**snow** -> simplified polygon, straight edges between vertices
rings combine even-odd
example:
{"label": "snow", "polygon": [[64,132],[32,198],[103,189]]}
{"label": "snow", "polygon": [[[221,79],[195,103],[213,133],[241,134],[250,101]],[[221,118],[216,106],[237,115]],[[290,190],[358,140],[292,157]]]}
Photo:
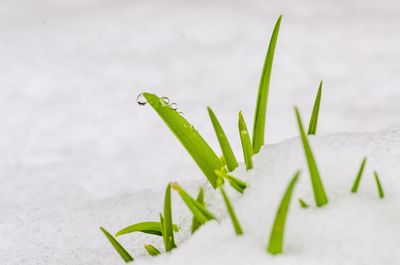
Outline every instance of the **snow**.
{"label": "snow", "polygon": [[[240,155],[240,142],[237,131],[237,112],[242,109],[250,128],[260,72],[273,24],[280,13],[284,14],[274,65],[268,113],[267,143],[278,143],[256,158],[261,160],[247,177],[253,186],[268,184],[275,192],[268,195],[250,187],[246,195],[235,200],[246,234],[243,238],[235,238],[228,219],[219,225],[210,223],[172,254],[143,262],[188,262],[187,257],[203,255],[212,260],[225,244],[232,256],[220,255],[221,262],[235,257],[237,262],[246,261],[239,253],[245,251],[252,262],[310,262],[314,259],[335,262],[335,250],[355,263],[364,264],[388,257],[391,264],[399,258],[390,247],[395,245],[396,227],[393,220],[397,166],[398,133],[394,131],[386,133],[325,135],[345,131],[357,132],[400,129],[397,73],[400,68],[399,7],[398,1],[327,1],[302,1],[301,5],[288,1],[196,1],[90,1],[5,0],[0,3],[0,151],[0,264],[119,264],[118,258],[98,230],[100,224],[113,231],[137,221],[158,219],[165,183],[174,180],[185,183],[193,193],[204,180],[200,171],[151,109],[135,104],[137,94],[145,90],[168,96],[218,151],[218,145],[205,108],[209,104],[219,117],[236,152]],[[299,105],[304,118],[309,115],[320,78],[324,80],[319,136],[312,141],[332,202],[325,210],[301,210],[295,201],[291,208],[286,238],[288,254],[272,259],[264,251],[271,220],[281,193],[296,168],[304,164],[297,140],[281,141],[298,135],[292,105]],[[387,196],[384,201],[377,200],[370,169],[361,184],[360,194],[351,197],[347,192],[364,153],[369,155],[368,165],[379,170]],[[137,235],[120,239],[137,258],[143,253],[143,242],[159,245],[158,238]],[[296,194],[312,202],[305,167]],[[176,197],[176,219],[185,225],[191,218]],[[260,195],[269,196],[255,213],[247,205]],[[364,216],[358,230],[344,229],[345,225],[354,223],[356,215]],[[360,241],[339,238],[340,230],[356,234]],[[314,234],[326,236],[332,244],[322,244]],[[217,201],[213,209],[223,216],[223,206]],[[253,223],[248,212],[260,215],[260,222]],[[318,233],[300,230],[310,223]],[[384,240],[385,245],[374,252],[368,250]],[[325,220],[338,222],[337,227],[327,228]],[[364,251],[358,262],[354,261],[355,251]],[[187,229],[179,234],[180,243],[187,237]],[[201,251],[194,253],[190,248],[201,246]],[[378,226],[379,221],[388,222],[387,227]],[[343,178],[330,182],[329,176]],[[215,242],[204,242],[208,238],[215,238]]]}

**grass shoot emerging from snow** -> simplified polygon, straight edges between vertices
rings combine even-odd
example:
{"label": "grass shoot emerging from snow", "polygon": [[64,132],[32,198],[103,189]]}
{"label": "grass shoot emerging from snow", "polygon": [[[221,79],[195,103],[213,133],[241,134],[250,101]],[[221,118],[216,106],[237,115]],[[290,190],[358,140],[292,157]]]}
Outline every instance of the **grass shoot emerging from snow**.
{"label": "grass shoot emerging from snow", "polygon": [[384,194],[383,188],[379,178],[379,176],[377,172],[378,171],[374,171],[374,175],[378,191],[378,195],[380,199],[383,199],[385,195]]}
{"label": "grass shoot emerging from snow", "polygon": [[148,244],[145,244],[144,247],[148,253],[148,254],[152,256],[156,256],[161,254],[159,250],[152,245]]}
{"label": "grass shoot emerging from snow", "polygon": [[315,135],[317,131],[318,122],[319,114],[320,104],[322,89],[323,82],[321,80],[319,86],[319,87],[316,98],[315,99],[313,108],[309,123],[308,132],[307,134],[310,135]]}
{"label": "grass shoot emerging from snow", "polygon": [[147,93],[143,93],[143,95],[148,102],[166,124],[185,148],[202,171],[213,187],[216,188],[217,177],[214,171],[222,167],[223,164],[219,158],[208,144],[190,123],[175,110],[168,105],[164,100],[153,94]]}
{"label": "grass shoot emerging from snow", "polygon": [[238,219],[235,213],[234,209],[230,200],[224,189],[223,185],[221,183],[220,189],[225,205],[232,222],[236,235],[242,235],[243,233],[243,231]]}
{"label": "grass shoot emerging from snow", "polygon": [[246,165],[246,169],[248,170],[253,168],[252,157],[253,153],[253,149],[251,145],[251,141],[250,138],[245,121],[243,117],[242,112],[239,112],[239,119],[238,124],[240,136],[242,147],[244,158],[245,163]]}
{"label": "grass shoot emerging from snow", "polygon": [[297,108],[295,108],[295,111],[301,138],[308,166],[311,179],[314,196],[315,201],[317,206],[321,207],[328,203],[328,199],[317,167],[314,156],[313,154],[302,124],[301,118],[299,112]]}
{"label": "grass shoot emerging from snow", "polygon": [[364,170],[367,160],[366,156],[362,161],[361,165],[359,169],[353,184],[351,191],[352,193],[356,193],[358,190],[362,175],[363,175]]}
{"label": "grass shoot emerging from snow", "polygon": [[301,208],[305,208],[304,209],[309,207],[309,206],[304,200],[300,198],[299,200],[298,200],[301,207]]}
{"label": "grass shoot emerging from snow", "polygon": [[246,188],[247,188],[247,184],[243,181],[228,174],[227,173],[225,169],[226,168],[221,168],[221,170],[216,170],[216,174],[222,179],[226,179],[232,187],[240,193],[243,193]]}
{"label": "grass shoot emerging from snow", "polygon": [[168,184],[167,188],[166,189],[164,203],[164,211],[162,221],[161,223],[163,240],[164,241],[165,249],[167,252],[177,247],[176,246],[174,239],[174,233],[172,220],[172,216],[171,195],[171,184]]}
{"label": "grass shoot emerging from snow", "polygon": [[[115,236],[116,237],[126,234],[130,233],[139,232],[156,235],[158,236],[162,236],[162,230],[160,222],[141,222],[126,227],[117,232]],[[179,231],[179,227],[177,225],[173,225],[173,229],[176,233],[177,232]]]}
{"label": "grass shoot emerging from snow", "polygon": [[133,257],[126,251],[123,247],[107,230],[102,227],[100,227],[101,230],[113,247],[123,260],[127,263],[134,261]]}
{"label": "grass shoot emerging from snow", "polygon": [[[206,206],[205,204],[204,195],[204,191],[202,187],[200,187],[198,195],[196,199],[196,201],[204,207]],[[192,235],[201,225],[201,223],[196,219],[198,218],[194,217],[192,219],[191,231]]]}
{"label": "grass shoot emerging from snow", "polygon": [[253,149],[254,153],[258,153],[260,149],[264,144],[265,130],[266,118],[268,99],[269,88],[270,82],[275,49],[278,37],[279,30],[282,18],[282,16],[280,16],[277,21],[271,37],[268,49],[263,68],[258,91],[255,113],[254,119],[253,130]]}
{"label": "grass shoot emerging from snow", "polygon": [[272,229],[269,240],[267,251],[272,254],[277,254],[282,253],[283,245],[283,241],[286,219],[292,195],[293,190],[300,174],[299,170],[294,176],[290,182],[284,195],[279,206]]}
{"label": "grass shoot emerging from snow", "polygon": [[235,157],[234,153],[228,140],[223,130],[221,125],[212,109],[209,106],[207,109],[215,131],[219,143],[222,151],[225,162],[229,171],[233,171],[238,165],[238,163]]}

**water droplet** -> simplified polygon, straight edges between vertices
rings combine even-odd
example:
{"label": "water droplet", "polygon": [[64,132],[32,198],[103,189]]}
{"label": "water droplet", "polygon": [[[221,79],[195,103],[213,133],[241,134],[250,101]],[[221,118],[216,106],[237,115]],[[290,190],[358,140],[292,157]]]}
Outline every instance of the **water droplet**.
{"label": "water droplet", "polygon": [[169,104],[169,98],[164,96],[160,98],[160,104],[163,106],[168,106]]}
{"label": "water droplet", "polygon": [[137,103],[142,106],[147,104],[147,101],[144,96],[144,93],[140,93],[137,97]]}
{"label": "water droplet", "polygon": [[176,110],[177,110],[177,106],[178,107],[176,103],[171,103],[170,105],[171,109]]}
{"label": "water droplet", "polygon": [[179,115],[183,117],[184,117],[184,113],[183,112],[179,112]]}

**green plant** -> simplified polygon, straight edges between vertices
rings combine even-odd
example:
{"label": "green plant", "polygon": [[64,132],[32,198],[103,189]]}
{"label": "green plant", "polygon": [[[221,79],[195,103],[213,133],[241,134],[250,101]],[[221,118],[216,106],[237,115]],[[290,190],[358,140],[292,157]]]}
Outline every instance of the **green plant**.
{"label": "green plant", "polygon": [[299,201],[299,205],[300,203],[301,208],[308,208],[309,206],[304,200],[300,198]]}
{"label": "green plant", "polygon": [[145,244],[144,247],[148,253],[148,254],[152,256],[156,256],[161,254],[159,250],[152,245],[148,244]]}
{"label": "green plant", "polygon": [[253,151],[251,144],[251,142],[250,137],[248,132],[246,124],[241,111],[239,113],[239,119],[238,124],[242,148],[245,162],[247,171],[253,167],[252,159]]}
{"label": "green plant", "polygon": [[270,41],[261,76],[258,92],[255,112],[253,128],[253,149],[254,153],[258,153],[260,149],[264,144],[265,130],[266,117],[268,98],[269,88],[270,82],[275,49],[282,17],[282,14],[278,19],[275,25]]}
{"label": "green plant", "polygon": [[300,174],[299,170],[294,176],[290,182],[282,199],[277,212],[272,228],[270,235],[267,251],[272,254],[278,254],[282,252],[283,246],[283,240],[286,220],[290,202],[291,200],[293,190],[296,183]]}
{"label": "green plant", "polygon": [[113,247],[123,260],[127,263],[134,261],[133,257],[126,251],[123,247],[107,230],[102,227],[100,227],[100,229],[106,237]]}
{"label": "green plant", "polygon": [[221,185],[220,188],[221,193],[227,210],[231,219],[234,229],[237,235],[242,235],[243,233],[243,231],[236,215],[231,202],[226,193],[223,187],[223,185]]}
{"label": "green plant", "polygon": [[222,179],[226,179],[232,187],[236,190],[242,194],[247,187],[247,184],[243,181],[228,174],[224,168],[221,168],[221,170],[216,170],[216,175]]}
{"label": "green plant", "polygon": [[365,166],[365,165],[367,161],[367,157],[363,158],[362,162],[355,179],[351,190],[352,193],[356,193],[358,190],[360,182]]}
{"label": "green plant", "polygon": [[374,171],[374,175],[378,191],[379,198],[382,199],[383,199],[385,195],[384,194],[383,188],[379,178],[379,176],[377,172],[378,171]]}
{"label": "green plant", "polygon": [[324,189],[322,181],[316,164],[315,159],[303,127],[300,115],[298,110],[295,106],[295,111],[301,138],[308,166],[312,184],[315,201],[317,206],[321,207],[328,203],[328,199]]}
{"label": "green plant", "polygon": [[229,171],[233,171],[238,165],[237,161],[234,154],[229,142],[218,120],[213,111],[209,106],[207,109],[211,120],[221,148],[223,155],[223,157]]}
{"label": "green plant", "polygon": [[308,130],[308,135],[315,135],[317,130],[319,114],[320,104],[322,89],[322,87],[323,83],[321,79],[319,86],[319,87],[316,98],[315,99],[311,117],[310,118]]}
{"label": "green plant", "polygon": [[[115,238],[116,237],[126,234],[135,232],[139,232],[156,235],[158,236],[162,236],[162,230],[160,222],[141,222],[126,227],[122,229],[115,234]],[[177,232],[179,231],[179,227],[177,225],[173,225],[173,229],[176,233]]]}
{"label": "green plant", "polygon": [[167,188],[166,189],[164,203],[164,212],[160,222],[161,223],[163,240],[164,241],[165,249],[167,252],[177,247],[176,246],[174,239],[174,233],[172,219],[171,195],[171,184],[168,184]]}
{"label": "green plant", "polygon": [[[200,187],[198,195],[196,199],[196,201],[204,207],[207,205],[205,205],[204,196],[204,191],[202,187]],[[201,225],[201,224],[196,217],[193,216],[192,220],[191,233],[193,234]]]}

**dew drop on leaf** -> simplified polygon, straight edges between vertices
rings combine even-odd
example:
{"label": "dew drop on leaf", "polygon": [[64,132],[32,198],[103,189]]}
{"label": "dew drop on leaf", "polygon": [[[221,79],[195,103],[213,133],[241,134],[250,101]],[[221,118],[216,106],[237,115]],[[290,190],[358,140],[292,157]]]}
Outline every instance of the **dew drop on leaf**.
{"label": "dew drop on leaf", "polygon": [[168,97],[163,96],[163,97],[160,98],[160,104],[163,106],[168,106],[169,105],[169,101],[170,101]]}
{"label": "dew drop on leaf", "polygon": [[177,110],[177,104],[175,103],[171,103],[170,105],[171,109],[176,110]]}
{"label": "dew drop on leaf", "polygon": [[140,93],[137,97],[137,103],[142,106],[146,105],[147,103],[147,101],[144,96],[144,93]]}

